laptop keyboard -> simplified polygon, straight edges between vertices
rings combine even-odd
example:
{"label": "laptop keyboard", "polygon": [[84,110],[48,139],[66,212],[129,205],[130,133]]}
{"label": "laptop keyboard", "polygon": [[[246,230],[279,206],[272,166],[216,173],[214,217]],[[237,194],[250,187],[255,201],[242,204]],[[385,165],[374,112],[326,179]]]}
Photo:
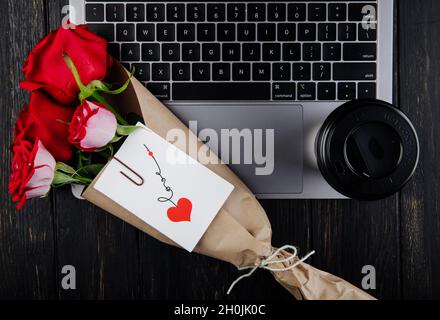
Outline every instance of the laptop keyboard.
{"label": "laptop keyboard", "polygon": [[135,67],[137,79],[143,82],[152,93],[162,100],[208,100],[317,101],[344,101],[359,98],[376,98],[377,46],[377,28],[364,29],[362,23],[364,6],[371,5],[377,10],[376,2],[347,1],[335,2],[228,2],[171,2],[129,1],[86,1],[85,14],[89,28],[109,41],[109,52],[128,68]]}

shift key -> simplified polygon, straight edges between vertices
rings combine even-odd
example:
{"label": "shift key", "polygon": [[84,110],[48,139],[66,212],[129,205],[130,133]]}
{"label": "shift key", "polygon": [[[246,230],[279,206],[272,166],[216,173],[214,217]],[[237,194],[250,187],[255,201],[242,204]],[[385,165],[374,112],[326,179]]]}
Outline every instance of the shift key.
{"label": "shift key", "polygon": [[335,63],[333,66],[333,80],[376,80],[376,63]]}

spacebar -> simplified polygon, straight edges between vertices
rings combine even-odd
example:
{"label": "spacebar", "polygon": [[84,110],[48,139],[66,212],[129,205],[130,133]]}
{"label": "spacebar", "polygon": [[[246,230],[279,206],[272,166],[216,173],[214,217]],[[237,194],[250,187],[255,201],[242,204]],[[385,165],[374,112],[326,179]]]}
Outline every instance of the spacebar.
{"label": "spacebar", "polygon": [[270,100],[270,83],[238,83],[234,82],[224,83],[202,83],[192,82],[190,83],[173,83],[172,88],[172,96],[173,100]]}

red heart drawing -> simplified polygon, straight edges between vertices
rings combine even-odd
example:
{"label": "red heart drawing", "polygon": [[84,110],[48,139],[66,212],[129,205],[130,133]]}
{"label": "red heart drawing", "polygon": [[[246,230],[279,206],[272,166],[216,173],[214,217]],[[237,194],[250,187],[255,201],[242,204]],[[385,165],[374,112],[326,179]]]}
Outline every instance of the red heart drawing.
{"label": "red heart drawing", "polygon": [[176,207],[172,207],[168,209],[167,214],[169,219],[173,222],[182,222],[184,221],[191,222],[192,203],[189,199],[185,198],[182,198],[178,200],[177,205]]}

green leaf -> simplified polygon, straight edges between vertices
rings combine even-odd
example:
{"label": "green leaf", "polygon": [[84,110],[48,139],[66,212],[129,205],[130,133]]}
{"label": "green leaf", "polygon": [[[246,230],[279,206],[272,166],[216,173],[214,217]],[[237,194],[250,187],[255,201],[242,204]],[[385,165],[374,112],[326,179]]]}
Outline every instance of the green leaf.
{"label": "green leaf", "polygon": [[110,144],[116,143],[118,142],[123,138],[125,137],[121,136],[115,136],[110,142]]}
{"label": "green leaf", "polygon": [[77,174],[83,177],[94,179],[104,167],[104,165],[102,164],[93,164],[91,165],[85,166],[77,170]]}
{"label": "green leaf", "polygon": [[68,165],[64,163],[60,162],[58,162],[55,167],[56,171],[58,171],[63,172],[68,174],[73,175],[76,173],[75,169]]}
{"label": "green leaf", "polygon": [[118,125],[117,130],[117,134],[123,136],[127,136],[131,134],[137,129],[140,127],[136,126],[126,126]]}
{"label": "green leaf", "polygon": [[52,183],[53,186],[58,187],[69,184],[77,183],[81,183],[82,182],[75,178],[74,178],[70,175],[63,172],[57,171],[55,173],[54,179]]}

